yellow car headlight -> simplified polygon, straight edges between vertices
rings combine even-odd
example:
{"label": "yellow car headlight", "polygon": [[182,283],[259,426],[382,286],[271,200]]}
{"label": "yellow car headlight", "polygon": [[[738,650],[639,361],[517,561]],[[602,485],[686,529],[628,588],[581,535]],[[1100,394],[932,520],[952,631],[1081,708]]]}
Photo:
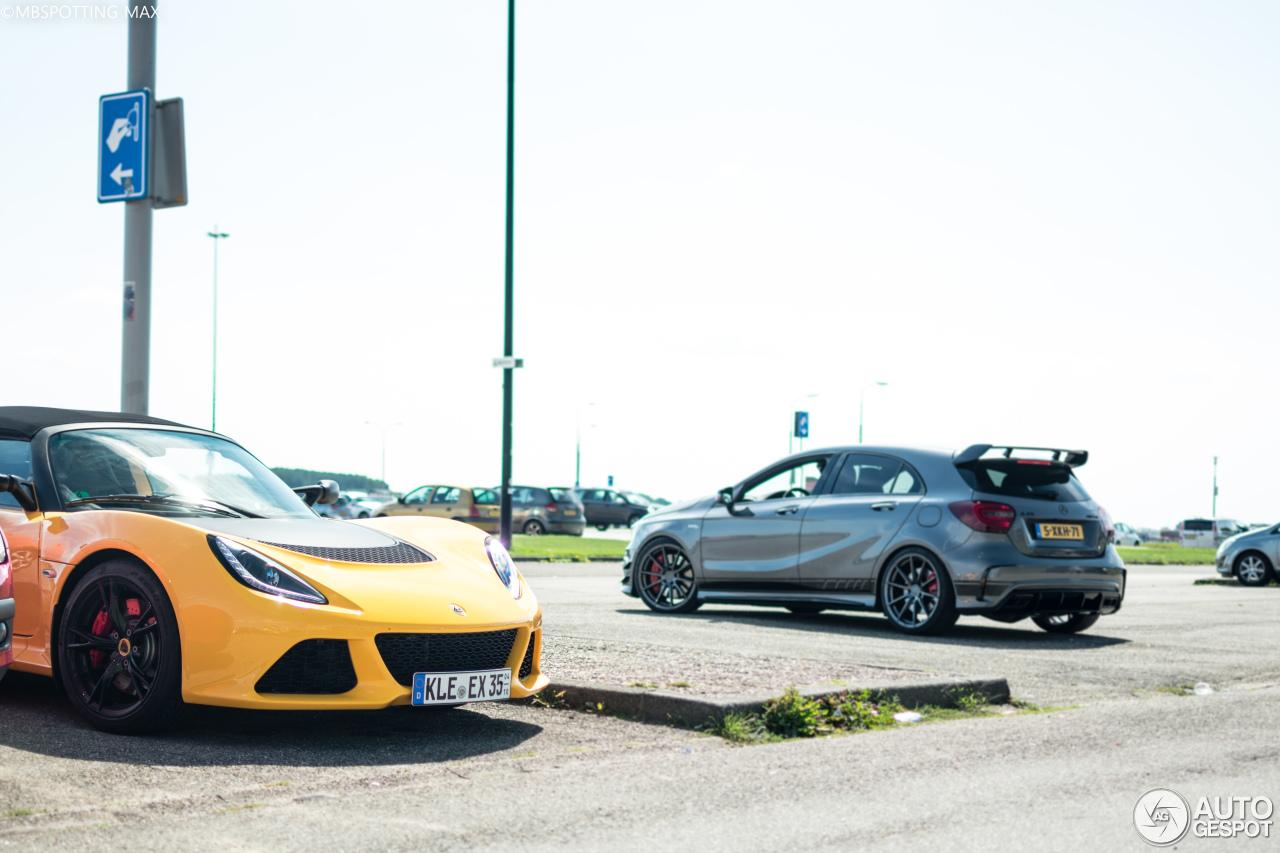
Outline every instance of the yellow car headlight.
{"label": "yellow car headlight", "polygon": [[208,540],[212,550],[221,563],[235,579],[246,586],[264,593],[317,604],[327,604],[327,598],[287,568],[268,557],[231,540],[210,533]]}

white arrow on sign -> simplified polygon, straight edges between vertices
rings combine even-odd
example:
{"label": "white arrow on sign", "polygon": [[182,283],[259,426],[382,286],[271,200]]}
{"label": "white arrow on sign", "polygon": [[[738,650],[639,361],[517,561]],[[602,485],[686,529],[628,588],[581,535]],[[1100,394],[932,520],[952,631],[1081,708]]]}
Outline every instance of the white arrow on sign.
{"label": "white arrow on sign", "polygon": [[110,174],[110,177],[119,185],[123,185],[123,178],[131,178],[133,175],[133,169],[123,169],[121,164],[117,164]]}

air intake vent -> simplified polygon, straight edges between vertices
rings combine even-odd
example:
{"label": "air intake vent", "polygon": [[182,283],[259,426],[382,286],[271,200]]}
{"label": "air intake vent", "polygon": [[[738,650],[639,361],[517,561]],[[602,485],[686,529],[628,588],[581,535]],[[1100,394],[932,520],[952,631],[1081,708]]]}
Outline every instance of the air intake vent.
{"label": "air intake vent", "polygon": [[331,561],[364,564],[416,564],[434,561],[434,556],[406,542],[399,541],[394,545],[382,547],[362,548],[340,548],[316,547],[286,544],[255,540],[265,545]]}
{"label": "air intake vent", "polygon": [[534,662],[535,648],[539,632],[536,631],[531,633],[525,654],[518,675],[518,679],[522,680],[532,673]]}
{"label": "air intake vent", "polygon": [[261,694],[289,694],[326,695],[346,693],[358,686],[347,640],[313,639],[298,643],[283,655],[259,680],[255,686],[255,691]]}
{"label": "air intake vent", "polygon": [[517,632],[515,628],[503,631],[463,633],[418,634],[404,633],[385,633],[376,635],[375,643],[389,671],[398,683],[408,686],[412,683],[413,675],[418,672],[451,672],[504,668],[512,651]]}

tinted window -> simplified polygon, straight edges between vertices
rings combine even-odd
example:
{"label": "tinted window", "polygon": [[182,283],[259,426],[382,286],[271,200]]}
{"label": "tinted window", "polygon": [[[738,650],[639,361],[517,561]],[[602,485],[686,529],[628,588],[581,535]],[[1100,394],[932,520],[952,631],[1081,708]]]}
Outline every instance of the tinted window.
{"label": "tinted window", "polygon": [[498,494],[496,490],[482,488],[473,490],[474,503],[479,504],[499,504],[499,499]]}
{"label": "tinted window", "polygon": [[461,489],[456,487],[452,488],[442,487],[437,492],[432,498],[431,503],[454,503],[458,501],[460,497]]}
{"label": "tinted window", "polygon": [[532,505],[535,501],[535,490],[528,487],[512,487],[512,500],[513,504],[524,505]]}
{"label": "tinted window", "polygon": [[898,460],[887,457],[868,454],[848,454],[830,490],[830,494],[913,494],[923,490],[919,479],[910,467]]}
{"label": "tinted window", "polygon": [[553,500],[558,503],[567,503],[572,504],[580,502],[578,498],[569,489],[550,489],[550,494]]}
{"label": "tinted window", "polygon": [[1182,529],[1185,531],[1193,531],[1210,532],[1213,528],[1213,522],[1209,520],[1188,520],[1183,522]]}
{"label": "tinted window", "polygon": [[[30,446],[27,441],[7,440],[0,440],[0,473],[16,476],[29,481],[32,476]],[[0,493],[0,507],[15,508],[21,508],[13,495],[9,493]]]}
{"label": "tinted window", "polygon": [[962,477],[970,487],[977,491],[997,495],[1065,502],[1089,501],[1089,496],[1070,468],[1064,464],[1012,459],[995,459],[991,460],[980,460],[969,467],[958,469]]}

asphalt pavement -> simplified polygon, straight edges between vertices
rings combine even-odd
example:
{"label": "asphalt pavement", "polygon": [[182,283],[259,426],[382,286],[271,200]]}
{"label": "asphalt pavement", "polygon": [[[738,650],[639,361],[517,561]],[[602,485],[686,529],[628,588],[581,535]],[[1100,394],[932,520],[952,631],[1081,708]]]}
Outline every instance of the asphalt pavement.
{"label": "asphalt pavement", "polygon": [[[356,713],[278,713],[195,708],[183,728],[156,738],[115,737],[85,727],[46,680],[12,674],[0,683],[0,845],[39,850],[191,849],[244,850],[520,850],[769,851],[802,847],[824,850],[1145,850],[1132,824],[1136,799],[1152,787],[1169,786],[1187,797],[1280,796],[1280,663],[1272,648],[1280,613],[1280,590],[1192,586],[1207,570],[1134,568],[1125,609],[1072,640],[1021,627],[962,620],[952,637],[927,640],[897,636],[878,617],[842,614],[796,617],[784,611],[709,607],[688,617],[656,617],[616,592],[616,566],[522,567],[545,607],[547,635],[607,654],[614,644],[640,643],[663,652],[796,661],[1008,677],[1014,694],[1060,710],[927,724],[862,734],[741,747],[685,729],[527,705],[475,705],[449,711],[402,708]],[[1186,838],[1177,849],[1276,849],[1275,832],[1270,840]],[[1160,690],[1191,681],[1208,681],[1218,692],[1197,696]]]}

